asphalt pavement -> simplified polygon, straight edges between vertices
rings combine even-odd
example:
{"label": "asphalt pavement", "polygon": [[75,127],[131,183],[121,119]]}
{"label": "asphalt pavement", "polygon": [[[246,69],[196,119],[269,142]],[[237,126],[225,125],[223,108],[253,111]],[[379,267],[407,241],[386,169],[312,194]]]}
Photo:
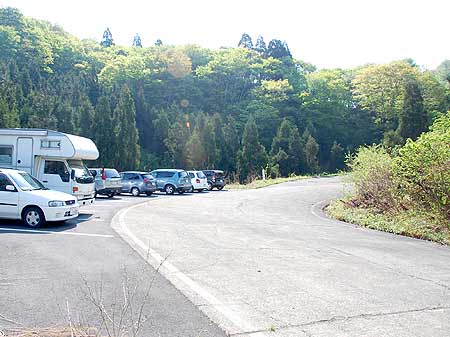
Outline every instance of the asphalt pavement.
{"label": "asphalt pavement", "polygon": [[321,210],[327,201],[343,194],[343,187],[340,178],[317,178],[277,185],[257,190],[217,191],[156,199],[121,210],[113,219],[112,226],[129,244],[155,267],[161,266],[160,272],[210,318],[230,335],[259,337],[268,336],[299,337],[306,336],[396,336],[450,336],[450,248],[437,244],[362,228],[328,219]]}
{"label": "asphalt pavement", "polygon": [[[139,336],[150,337],[156,336],[177,337],[208,337],[225,336],[224,332],[153,268],[148,265],[110,226],[112,217],[121,209],[167,196],[145,197],[117,196],[112,199],[99,198],[93,206],[83,207],[79,218],[63,224],[53,224],[32,232],[18,222],[0,220],[0,336],[13,328],[21,329],[72,326],[98,327],[106,320],[110,330],[109,334],[104,330],[102,335],[119,336],[119,328],[132,330],[130,323],[135,322],[134,328],[140,327]],[[141,308],[143,314],[138,325]],[[141,213],[146,219],[150,214]],[[130,332],[125,335],[130,337],[134,334]]]}

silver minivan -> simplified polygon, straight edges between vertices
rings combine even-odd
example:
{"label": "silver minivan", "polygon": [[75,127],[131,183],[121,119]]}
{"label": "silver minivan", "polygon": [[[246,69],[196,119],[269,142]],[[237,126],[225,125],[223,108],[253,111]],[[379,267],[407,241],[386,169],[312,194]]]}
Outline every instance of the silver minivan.
{"label": "silver minivan", "polygon": [[115,169],[105,168],[90,168],[89,170],[94,178],[95,182],[95,195],[106,195],[110,198],[114,197],[113,196],[121,193],[122,186],[122,182],[121,178],[119,174]]}
{"label": "silver minivan", "polygon": [[127,171],[125,172],[121,172],[120,175],[122,179],[122,193],[130,193],[134,196],[138,196],[143,193],[149,196],[157,189],[156,185],[156,181],[154,177],[150,173],[146,172],[134,171]]}

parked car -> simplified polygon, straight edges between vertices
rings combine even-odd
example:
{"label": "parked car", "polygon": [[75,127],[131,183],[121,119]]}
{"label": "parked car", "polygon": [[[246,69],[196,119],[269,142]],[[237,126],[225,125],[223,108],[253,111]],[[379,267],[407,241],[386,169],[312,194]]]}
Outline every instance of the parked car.
{"label": "parked car", "polygon": [[89,170],[95,180],[95,195],[106,195],[110,198],[117,194],[121,193],[122,186],[122,182],[121,177],[117,171],[118,170],[107,168],[90,168]]}
{"label": "parked car", "polygon": [[198,191],[196,192],[201,192],[207,189],[208,189],[207,177],[205,175],[202,171],[186,171],[189,175],[191,181],[192,187],[191,192]]}
{"label": "parked car", "polygon": [[79,213],[79,209],[80,205],[75,196],[65,193],[48,189],[38,180],[25,171],[9,169],[0,169],[0,218],[21,219],[24,223],[30,227],[36,228],[42,226],[48,221],[65,221],[77,217]]}
{"label": "parked car", "polygon": [[130,193],[136,197],[144,193],[148,196],[152,195],[156,190],[156,181],[154,177],[150,173],[146,172],[134,171],[128,171],[122,172],[120,174],[122,181],[122,185],[121,192],[126,193]]}
{"label": "parked car", "polygon": [[0,146],[1,150],[0,161],[0,166],[4,168],[21,170],[27,172],[37,178],[47,188],[76,196],[81,206],[94,204],[95,188],[94,179],[85,165],[84,160],[96,160],[99,155],[98,149],[91,139],[73,135],[45,129],[17,129],[0,129]]}
{"label": "parked car", "polygon": [[160,169],[149,172],[155,177],[157,184],[157,188],[159,191],[163,191],[167,194],[173,194],[176,190],[180,195],[191,190],[192,186],[189,175],[186,171],[178,169]]}
{"label": "parked car", "polygon": [[222,190],[226,184],[224,172],[221,170],[203,170],[203,173],[206,175],[208,183],[208,190],[212,190],[213,188],[217,188],[218,190]]}

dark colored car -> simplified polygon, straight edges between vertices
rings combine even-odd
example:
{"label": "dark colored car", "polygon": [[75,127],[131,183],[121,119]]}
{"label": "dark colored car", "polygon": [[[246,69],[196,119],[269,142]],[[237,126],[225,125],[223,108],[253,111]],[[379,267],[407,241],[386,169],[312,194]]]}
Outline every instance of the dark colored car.
{"label": "dark colored car", "polygon": [[217,188],[218,190],[222,190],[226,184],[224,172],[221,170],[203,170],[203,173],[206,175],[208,183],[208,190],[212,190],[213,188]]}
{"label": "dark colored car", "polygon": [[185,192],[191,191],[192,187],[189,175],[185,170],[175,169],[158,169],[150,172],[155,178],[157,182],[157,188],[159,191],[163,191],[167,194],[173,194],[176,190],[179,194],[183,194]]}
{"label": "dark colored car", "polygon": [[154,177],[150,173],[146,172],[134,171],[128,171],[124,172],[121,172],[120,175],[122,179],[122,193],[130,193],[134,196],[138,196],[143,193],[149,196],[156,191],[156,181]]}
{"label": "dark colored car", "polygon": [[95,192],[96,196],[99,195],[106,195],[110,198],[117,194],[120,194],[122,186],[121,178],[119,174],[115,169],[105,168],[90,168],[89,170],[94,178],[95,184]]}

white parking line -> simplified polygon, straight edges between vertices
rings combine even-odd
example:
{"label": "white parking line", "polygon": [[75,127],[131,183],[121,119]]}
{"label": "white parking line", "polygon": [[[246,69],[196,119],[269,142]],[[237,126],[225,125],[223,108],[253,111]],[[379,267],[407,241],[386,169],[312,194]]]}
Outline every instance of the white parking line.
{"label": "white parking line", "polygon": [[154,259],[154,263],[151,263],[154,268],[160,268],[160,271],[169,281],[174,279],[183,283],[188,288],[199,296],[204,300],[219,313],[234,324],[238,328],[243,332],[237,333],[254,337],[265,337],[268,335],[262,331],[258,331],[255,327],[244,319],[228,305],[224,303],[201,286],[195,281],[165,259],[157,252],[151,248],[134,235],[127,226],[124,220],[127,212],[143,204],[138,204],[119,211],[114,217],[112,221],[112,224],[117,216],[120,228],[119,234],[123,233],[143,251],[137,250],[140,255],[146,259],[150,256]]}
{"label": "white parking line", "polygon": [[0,228],[0,231],[13,232],[35,233],[44,234],[49,234],[68,235],[81,236],[100,237],[111,238],[115,237],[113,235],[97,234],[86,233],[68,232],[63,232],[44,230],[21,229],[12,228]]}

